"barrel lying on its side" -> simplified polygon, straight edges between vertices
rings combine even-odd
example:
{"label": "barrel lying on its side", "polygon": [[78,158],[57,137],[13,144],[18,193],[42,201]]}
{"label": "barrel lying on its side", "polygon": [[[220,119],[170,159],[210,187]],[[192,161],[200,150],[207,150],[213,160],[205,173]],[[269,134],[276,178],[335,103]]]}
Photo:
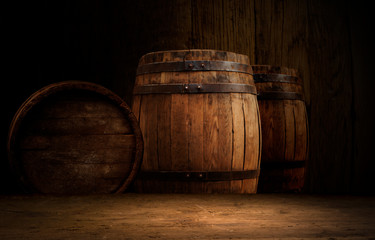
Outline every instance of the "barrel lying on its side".
{"label": "barrel lying on its side", "polygon": [[20,107],[11,124],[8,142],[8,149],[10,165],[21,182],[29,191],[44,193],[69,194],[84,194],[122,192],[127,188],[134,178],[141,164],[143,149],[143,140],[136,118],[122,99],[107,89],[96,84],[76,81],[67,81],[49,85],[36,92]]}
{"label": "barrel lying on its side", "polygon": [[139,120],[145,143],[145,149],[143,162],[140,174],[135,183],[135,190],[141,192],[202,192],[207,193],[214,192],[255,193],[257,189],[261,146],[258,107],[255,88],[247,56],[229,52],[210,50],[182,50],[150,53],[143,56],[140,60],[138,68],[132,109]]}
{"label": "barrel lying on its side", "polygon": [[308,154],[308,124],[302,82],[294,69],[264,65],[256,65],[252,66],[254,73],[254,79],[258,93],[258,99],[262,128],[262,158],[261,171],[259,181],[259,192],[277,192],[300,191],[304,184],[305,168],[305,164]]}

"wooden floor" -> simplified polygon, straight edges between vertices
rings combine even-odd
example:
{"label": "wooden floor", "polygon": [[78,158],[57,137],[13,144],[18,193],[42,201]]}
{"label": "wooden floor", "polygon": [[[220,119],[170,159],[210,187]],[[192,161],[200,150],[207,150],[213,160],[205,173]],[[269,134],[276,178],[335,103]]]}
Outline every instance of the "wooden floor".
{"label": "wooden floor", "polygon": [[67,197],[47,196],[0,196],[0,239],[127,239],[306,239],[349,240],[375,239],[375,197],[302,195],[298,194],[219,195],[147,194],[138,194],[129,193],[117,195],[76,196]]}

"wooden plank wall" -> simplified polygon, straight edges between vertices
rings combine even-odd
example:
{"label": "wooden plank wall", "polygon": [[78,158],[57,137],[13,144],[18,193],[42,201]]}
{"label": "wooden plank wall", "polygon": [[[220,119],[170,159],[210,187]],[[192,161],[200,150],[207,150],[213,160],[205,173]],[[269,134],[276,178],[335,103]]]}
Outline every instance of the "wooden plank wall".
{"label": "wooden plank wall", "polygon": [[353,1],[349,4],[350,14],[350,34],[352,54],[352,72],[353,76],[352,81],[352,88],[353,102],[352,106],[353,132],[353,156],[354,154],[351,186],[351,192],[364,193],[369,192],[374,194],[374,177],[373,170],[375,166],[374,156],[373,152],[375,127],[374,100],[374,96],[373,92],[375,88],[375,82],[372,76],[372,70],[374,65],[375,47],[374,48],[375,37],[368,28],[374,24],[372,9],[369,2],[363,5]]}
{"label": "wooden plank wall", "polygon": [[352,171],[354,163],[353,148],[353,125],[352,110],[353,98],[352,87],[353,83],[352,78],[352,67],[351,50],[349,32],[348,6],[345,4],[339,4],[325,3],[317,1],[311,1],[307,6],[309,11],[308,52],[310,75],[310,122],[311,144],[310,150],[311,154],[310,171],[310,184],[312,189],[316,191],[323,192],[335,191],[336,192],[346,192],[350,190],[351,186]]}
{"label": "wooden plank wall", "polygon": [[[24,7],[19,11],[20,6],[12,6],[16,15],[12,17],[16,25],[9,28],[16,43],[17,56],[25,56],[26,61],[17,62],[17,68],[27,68],[29,74],[18,72],[6,85],[13,97],[6,99],[14,103],[6,106],[8,123],[19,105],[26,96],[46,84],[62,80],[77,79],[99,83],[122,95],[130,105],[136,69],[140,57],[147,52],[162,50],[204,48],[231,51],[248,55],[252,64],[264,64],[281,65],[298,69],[304,81],[310,124],[310,157],[308,165],[306,192],[323,193],[375,193],[371,171],[375,166],[371,149],[374,132],[371,101],[371,66],[374,61],[371,55],[374,49],[367,25],[371,25],[369,6],[359,5],[354,1],[294,0],[183,0],[95,1],[82,0],[61,2],[47,1]],[[4,140],[7,125],[1,130]],[[30,41],[21,41],[27,35]],[[1,167],[7,169],[3,160]]]}

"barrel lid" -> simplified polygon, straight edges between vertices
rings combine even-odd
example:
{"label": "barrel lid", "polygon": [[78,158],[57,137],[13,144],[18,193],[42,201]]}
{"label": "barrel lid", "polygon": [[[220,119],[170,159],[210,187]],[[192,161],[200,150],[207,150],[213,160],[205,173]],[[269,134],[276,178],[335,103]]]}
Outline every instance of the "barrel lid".
{"label": "barrel lid", "polygon": [[211,49],[187,49],[185,50],[177,50],[159,51],[147,53],[143,55],[140,59],[139,64],[140,65],[159,62],[168,62],[181,61],[198,60],[221,61],[227,61],[240,63],[250,65],[248,55],[228,51]]}
{"label": "barrel lid", "polygon": [[68,194],[116,193],[125,191],[134,179],[141,165],[143,152],[143,143],[142,134],[135,116],[124,100],[108,89],[100,85],[88,82],[78,81],[63,81],[46,86],[32,94],[20,107],[16,113],[10,125],[7,146],[9,163],[13,171],[27,191],[43,193]]}

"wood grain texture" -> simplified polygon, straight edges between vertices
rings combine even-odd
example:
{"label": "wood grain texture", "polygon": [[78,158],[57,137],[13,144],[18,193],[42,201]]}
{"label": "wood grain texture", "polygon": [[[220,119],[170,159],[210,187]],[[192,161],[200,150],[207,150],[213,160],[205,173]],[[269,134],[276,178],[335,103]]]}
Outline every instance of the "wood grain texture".
{"label": "wood grain texture", "polygon": [[70,239],[75,240],[96,238],[121,239],[161,239],[165,240],[188,239],[251,239],[274,240],[276,235],[278,240],[316,239],[359,240],[366,240],[373,239],[375,235],[375,218],[375,197],[326,195],[266,194],[248,195],[228,194],[122,194],[117,196],[107,195],[57,197],[49,196],[1,196],[0,201],[0,218],[7,220],[1,222],[2,229],[0,233],[1,239],[26,239],[30,240],[51,239]]}
{"label": "wood grain texture", "polygon": [[[243,103],[242,94],[237,94],[233,93],[235,94],[231,94],[231,99],[233,119],[232,122],[233,126],[232,137],[233,144],[232,149],[233,149],[232,154],[232,169],[237,171],[243,169],[244,161],[245,145],[243,144],[245,140],[245,132],[243,131],[244,125],[244,118]],[[233,181],[231,187],[233,191],[240,191],[242,188],[242,181]]]}
{"label": "wood grain texture", "polygon": [[[244,137],[245,142],[244,153],[244,158],[243,169],[259,169],[261,160],[260,156],[261,154],[261,138],[260,133],[259,112],[256,96],[248,94],[245,95],[243,95],[243,105],[244,123],[245,133]],[[248,193],[253,191],[257,191],[258,182],[258,178],[256,179],[245,179],[243,182],[242,190]],[[253,161],[249,161],[250,159],[254,159]]]}
{"label": "wood grain texture", "polygon": [[[189,96],[188,115],[189,123],[189,140],[188,138],[189,146],[189,154],[188,152],[189,160],[189,171],[203,171],[205,166],[204,165],[204,125],[202,124],[204,120],[204,109],[202,106],[204,95],[199,95],[195,96]],[[187,190],[194,193],[203,192],[203,183],[199,182],[195,182],[190,184],[191,189]],[[197,79],[190,77],[190,82],[195,82]],[[195,73],[190,75],[196,75]]]}
{"label": "wood grain texture", "polygon": [[[164,94],[152,94],[136,95],[134,112],[137,117],[140,113],[139,119],[145,142],[145,152],[141,175],[136,181],[135,190],[139,192],[188,192],[223,193],[227,192],[248,193],[256,193],[257,179],[205,181],[182,181],[174,178],[168,179],[161,178],[147,179],[148,172],[167,172],[171,173],[186,172],[198,173],[203,172],[223,172],[229,173],[233,170],[239,171],[259,169],[260,153],[259,119],[256,96],[249,93],[212,93],[182,94],[178,93]],[[251,74],[221,71],[178,71],[174,72],[162,71],[157,73],[138,74],[136,85],[141,86],[145,84],[198,83],[209,84],[218,83],[222,84],[235,83],[254,85]],[[246,56],[224,51],[196,49],[192,50],[164,51],[145,54],[140,60],[139,65],[157,62],[168,62],[190,60],[223,61],[230,61],[248,64],[249,62]],[[232,104],[232,94],[236,99]],[[150,140],[151,135],[157,137]],[[154,115],[155,108],[158,114]],[[239,133],[239,137],[234,136]]]}
{"label": "wood grain texture", "polygon": [[191,0],[191,29],[186,30],[191,32],[191,38],[188,45],[189,48],[197,48],[216,49],[245,54],[250,57],[250,62],[254,62],[255,40],[255,36],[254,32],[255,28],[254,7],[254,1],[227,1],[223,0],[215,1],[203,1]]}
{"label": "wood grain texture", "polygon": [[[315,80],[310,82],[311,94],[311,115],[310,120],[311,144],[310,153],[311,151],[310,175],[309,180],[310,188],[315,192],[348,192],[350,187],[353,162],[353,146],[352,87],[352,78],[350,46],[350,41],[348,37],[347,12],[346,4],[339,5],[322,1],[309,1],[308,8],[310,13],[309,26],[309,46],[308,51],[310,62],[310,69],[311,79]],[[319,42],[319,48],[314,44]]]}

